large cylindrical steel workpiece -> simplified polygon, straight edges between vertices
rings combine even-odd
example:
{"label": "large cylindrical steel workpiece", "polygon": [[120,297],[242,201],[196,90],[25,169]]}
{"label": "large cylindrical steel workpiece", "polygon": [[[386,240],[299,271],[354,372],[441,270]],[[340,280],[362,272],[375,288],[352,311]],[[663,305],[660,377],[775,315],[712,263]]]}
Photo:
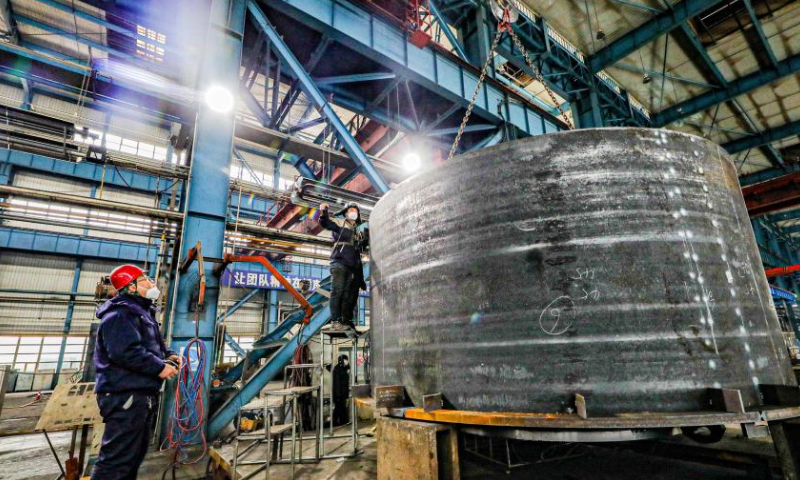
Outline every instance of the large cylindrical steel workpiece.
{"label": "large cylindrical steel workpiece", "polygon": [[590,416],[627,412],[688,412],[708,409],[708,389],[740,389],[746,408],[759,405],[758,384],[796,385],[737,178],[737,171],[723,148],[701,138],[670,131],[647,129],[590,129],[543,135],[468,153],[424,171],[394,188],[378,202],[371,216],[372,258],[371,356],[373,385],[403,385],[417,407],[425,394],[442,393],[447,408],[489,412],[564,412],[573,407],[576,392],[586,397]]}

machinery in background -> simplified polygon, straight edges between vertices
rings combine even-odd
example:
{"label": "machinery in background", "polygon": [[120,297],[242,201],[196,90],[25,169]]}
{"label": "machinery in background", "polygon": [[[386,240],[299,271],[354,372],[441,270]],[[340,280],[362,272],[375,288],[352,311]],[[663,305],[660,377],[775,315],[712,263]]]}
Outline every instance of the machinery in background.
{"label": "machinery in background", "polygon": [[781,330],[792,364],[796,365],[800,364],[800,345],[797,340],[800,339],[800,321],[796,314],[797,304],[796,295],[777,287],[770,285],[770,291],[772,295],[773,301],[781,326]]}
{"label": "machinery in background", "polygon": [[109,299],[114,297],[117,295],[117,291],[111,283],[109,276],[102,276],[96,285],[95,291],[95,295],[94,299],[95,303],[99,305],[103,303]]}

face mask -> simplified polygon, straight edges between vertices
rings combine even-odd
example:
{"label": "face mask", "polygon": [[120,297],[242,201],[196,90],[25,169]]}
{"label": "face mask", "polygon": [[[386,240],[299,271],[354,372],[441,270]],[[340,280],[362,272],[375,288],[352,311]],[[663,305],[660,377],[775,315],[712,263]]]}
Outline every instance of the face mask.
{"label": "face mask", "polygon": [[351,212],[347,214],[347,218],[350,220],[356,220],[358,217],[358,213],[356,212]]}
{"label": "face mask", "polygon": [[155,301],[160,297],[160,293],[161,293],[159,289],[155,287],[151,287],[153,288],[148,289],[145,295],[145,298]]}

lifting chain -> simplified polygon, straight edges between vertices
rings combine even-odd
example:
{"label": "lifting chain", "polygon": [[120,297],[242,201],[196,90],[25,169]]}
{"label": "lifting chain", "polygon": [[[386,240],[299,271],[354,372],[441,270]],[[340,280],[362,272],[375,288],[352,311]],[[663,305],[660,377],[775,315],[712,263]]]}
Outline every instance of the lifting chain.
{"label": "lifting chain", "polygon": [[511,19],[510,7],[506,6],[503,12],[503,19],[499,21],[497,33],[495,35],[487,57],[482,68],[479,79],[456,136],[447,158],[448,161],[453,157],[456,151],[475,104],[483,82],[484,82],[495,51],[502,37],[503,33],[507,31],[512,39],[516,48],[520,51],[524,58],[526,63],[533,73],[535,78],[543,85],[551,100],[555,105],[564,121],[570,130],[574,127],[552,91],[547,84],[539,68],[535,66],[527,50],[522,44],[519,38],[513,30],[511,26],[510,17]]}

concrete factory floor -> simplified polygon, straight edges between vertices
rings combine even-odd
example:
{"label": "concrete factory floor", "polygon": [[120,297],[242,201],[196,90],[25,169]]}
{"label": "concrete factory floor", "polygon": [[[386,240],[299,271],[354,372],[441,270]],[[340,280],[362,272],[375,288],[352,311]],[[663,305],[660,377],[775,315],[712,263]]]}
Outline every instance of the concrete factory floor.
{"label": "concrete factory floor", "polygon": [[[467,480],[529,480],[533,478],[540,480],[631,480],[667,480],[684,479],[727,480],[765,477],[747,476],[743,471],[693,463],[629,451],[619,446],[595,447],[578,445],[558,447],[558,451],[549,451],[550,457],[568,455],[567,459],[536,464],[518,468],[507,474],[501,469],[469,455],[462,455],[462,479]],[[52,480],[59,472],[43,436],[39,434],[0,437],[0,480]],[[374,437],[361,437],[363,455],[343,461],[326,460],[318,464],[298,466],[295,478],[307,480],[374,480],[376,476],[376,446]],[[139,480],[160,480],[171,459],[168,453],[150,452],[138,476]],[[205,459],[196,465],[185,467],[177,471],[176,480],[204,478],[206,463]],[[70,439],[70,432],[58,432],[50,436],[62,460],[66,456]],[[271,480],[289,479],[288,466],[278,465],[271,470]],[[264,478],[260,473],[254,479]]]}
{"label": "concrete factory floor", "polygon": [[33,432],[40,416],[49,397],[49,392],[43,394],[41,400],[35,401],[36,397],[35,393],[25,392],[27,393],[6,393],[2,411],[0,411],[0,436]]}
{"label": "concrete factory floor", "polygon": [[[462,479],[551,480],[639,480],[666,480],[696,478],[705,480],[758,479],[768,478],[754,473],[749,477],[742,469],[725,468],[683,461],[690,457],[711,463],[722,458],[729,459],[734,456],[753,459],[758,463],[774,462],[774,451],[769,439],[743,440],[737,426],[731,426],[723,441],[712,445],[700,445],[680,436],[664,442],[637,444],[634,452],[626,445],[608,445],[601,447],[579,445],[555,447],[549,450],[539,447],[527,450],[523,443],[518,448],[519,457],[530,462],[539,462],[540,458],[569,457],[563,460],[548,461],[515,468],[508,474],[500,467],[467,453],[461,453]],[[43,435],[38,433],[18,435],[14,432],[29,432],[33,430],[46,400],[21,408],[35,398],[29,394],[8,394],[0,420],[0,480],[53,480],[59,471]],[[297,467],[296,478],[310,480],[374,480],[377,470],[375,437],[363,436],[359,439],[362,455],[342,461],[329,460]],[[170,453],[153,451],[149,454],[137,477],[142,480],[159,480],[171,461]],[[204,478],[207,458],[197,464],[184,467],[177,471],[176,480]],[[62,461],[67,457],[71,432],[51,432],[51,439]],[[271,468],[271,480],[289,479],[289,465],[276,465]],[[345,451],[346,440],[327,440],[328,452],[339,453]],[[369,434],[374,424],[362,422],[360,432]],[[220,450],[223,457],[230,457],[231,445],[225,445]],[[303,444],[307,451],[313,448],[313,441]],[[752,472],[764,471],[762,467],[752,466]],[[256,451],[250,458],[259,458]],[[255,479],[263,478],[262,474],[256,474]]]}

